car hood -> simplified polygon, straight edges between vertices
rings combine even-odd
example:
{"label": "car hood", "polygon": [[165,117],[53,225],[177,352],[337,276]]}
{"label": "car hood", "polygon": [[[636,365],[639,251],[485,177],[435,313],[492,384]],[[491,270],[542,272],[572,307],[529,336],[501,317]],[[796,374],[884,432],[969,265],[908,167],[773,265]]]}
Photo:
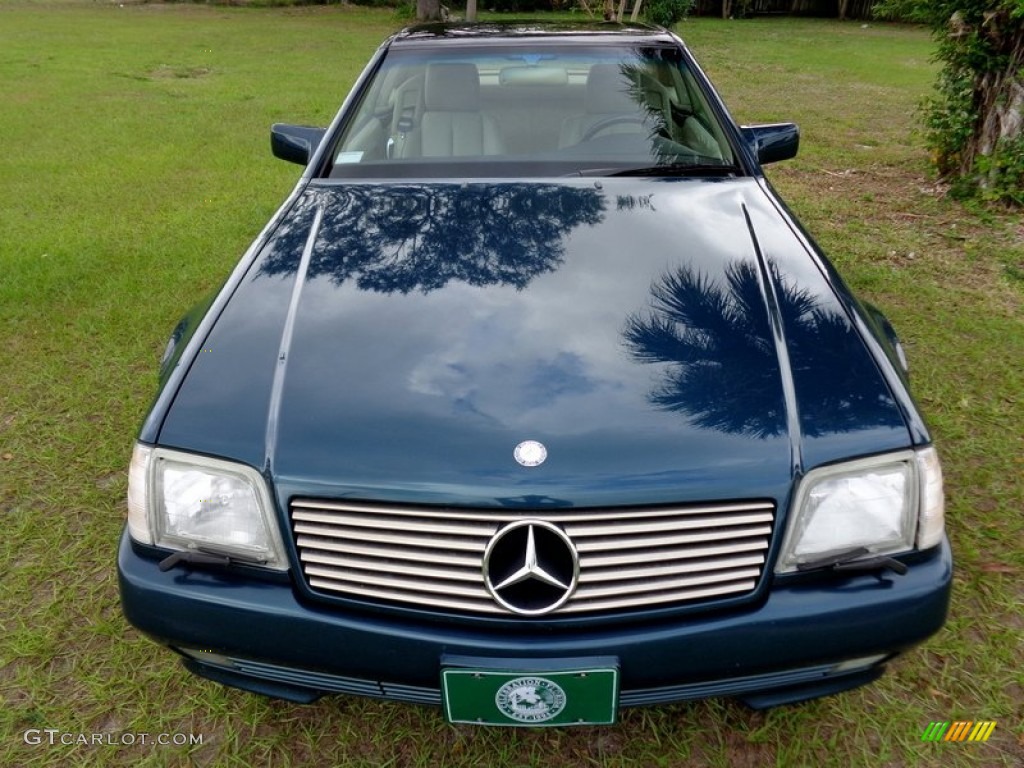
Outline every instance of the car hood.
{"label": "car hood", "polygon": [[[160,444],[241,460],[270,472],[279,493],[480,506],[591,506],[765,497],[784,502],[797,468],[907,446],[910,439],[899,408],[824,269],[757,179],[693,180],[578,179],[561,183],[373,183],[312,185],[300,193],[261,247],[196,355],[162,424]],[[514,448],[531,439],[547,448],[545,463],[530,468],[516,463]]]}

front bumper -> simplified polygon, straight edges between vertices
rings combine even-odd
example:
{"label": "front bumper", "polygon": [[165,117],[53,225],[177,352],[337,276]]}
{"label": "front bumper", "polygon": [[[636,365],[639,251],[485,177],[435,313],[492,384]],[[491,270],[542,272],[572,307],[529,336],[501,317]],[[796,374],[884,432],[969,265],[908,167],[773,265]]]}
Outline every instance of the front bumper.
{"label": "front bumper", "polygon": [[277,697],[309,702],[324,693],[347,693],[438,704],[441,667],[475,659],[528,669],[572,659],[611,657],[618,661],[621,707],[717,696],[739,696],[755,706],[770,706],[840,691],[876,679],[886,659],[927,638],[943,626],[952,582],[952,559],[947,541],[903,575],[867,574],[773,587],[764,603],[744,610],[704,615],[690,613],[675,620],[594,627],[582,622],[575,628],[542,629],[526,620],[521,630],[478,628],[470,624],[406,622],[385,614],[345,613],[334,608],[299,602],[290,584],[260,582],[223,571],[174,569],[161,573],[156,561],[137,555],[125,533],[117,559],[122,603],[127,620],[149,636],[183,653],[191,671],[242,688]]}

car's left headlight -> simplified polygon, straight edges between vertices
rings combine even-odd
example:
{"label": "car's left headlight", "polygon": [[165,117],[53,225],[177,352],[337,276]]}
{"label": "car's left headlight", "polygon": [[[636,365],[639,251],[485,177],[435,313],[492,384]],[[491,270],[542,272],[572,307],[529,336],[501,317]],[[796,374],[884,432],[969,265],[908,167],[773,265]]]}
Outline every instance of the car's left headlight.
{"label": "car's left headlight", "polygon": [[133,453],[129,474],[128,505],[128,530],[133,539],[142,543],[178,550],[204,552],[280,570],[288,569],[273,511],[274,507],[262,476],[254,469],[246,465],[187,453],[137,444]]}
{"label": "car's left headlight", "polygon": [[858,552],[864,556],[881,556],[929,548],[941,542],[944,530],[944,514],[941,470],[934,449],[928,448],[862,459],[812,470],[801,480],[791,510],[785,538],[776,568],[777,573],[792,572],[808,564],[828,562],[830,558]]}

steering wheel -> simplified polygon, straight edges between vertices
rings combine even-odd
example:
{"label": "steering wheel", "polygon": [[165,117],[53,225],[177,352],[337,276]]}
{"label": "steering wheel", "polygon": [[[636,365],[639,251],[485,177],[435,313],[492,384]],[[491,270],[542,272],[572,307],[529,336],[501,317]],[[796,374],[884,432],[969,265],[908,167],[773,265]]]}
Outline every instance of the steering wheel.
{"label": "steering wheel", "polygon": [[631,124],[646,125],[647,117],[639,115],[614,115],[598,121],[591,126],[584,134],[580,140],[580,143],[592,140],[598,135],[613,126],[625,124]]}

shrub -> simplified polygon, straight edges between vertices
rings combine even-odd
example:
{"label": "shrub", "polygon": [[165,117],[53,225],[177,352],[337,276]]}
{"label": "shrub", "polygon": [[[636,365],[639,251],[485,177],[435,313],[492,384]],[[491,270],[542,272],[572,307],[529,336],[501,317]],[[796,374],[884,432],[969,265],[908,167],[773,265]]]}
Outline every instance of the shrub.
{"label": "shrub", "polygon": [[668,28],[671,28],[686,17],[693,5],[693,0],[649,0],[644,7],[644,16],[648,22]]}

